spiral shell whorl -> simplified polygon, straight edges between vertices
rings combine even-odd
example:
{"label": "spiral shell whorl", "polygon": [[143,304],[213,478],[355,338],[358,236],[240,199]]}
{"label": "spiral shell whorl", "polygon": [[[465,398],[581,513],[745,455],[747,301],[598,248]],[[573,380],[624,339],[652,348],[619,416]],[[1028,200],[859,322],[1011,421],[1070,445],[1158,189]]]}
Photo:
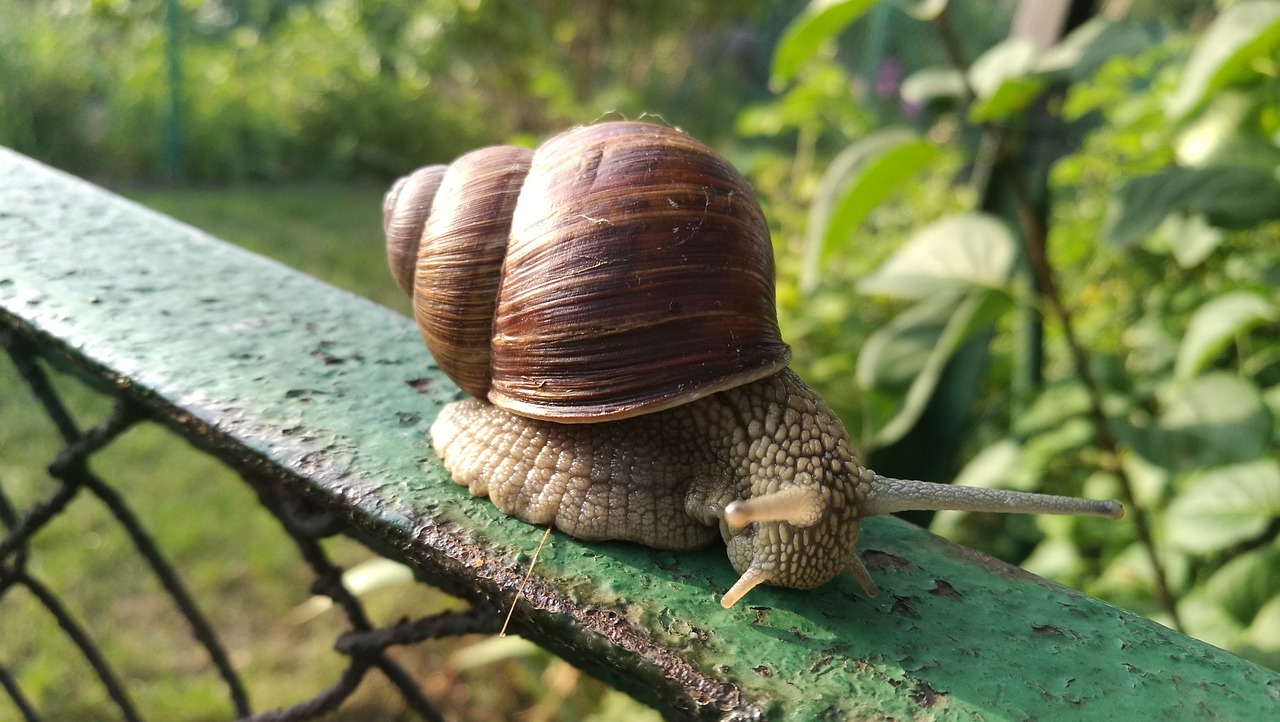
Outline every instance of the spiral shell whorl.
{"label": "spiral shell whorl", "polygon": [[[520,415],[568,423],[624,418],[669,408],[774,374],[788,364],[791,350],[781,341],[774,309],[773,255],[767,225],[749,184],[724,158],[680,131],[652,124],[621,122],[579,127],[550,139],[535,152],[508,146],[487,148],[462,156],[443,173],[427,168],[396,184],[385,202],[389,258],[406,254],[410,243],[399,237],[422,237],[410,278],[418,327],[439,366],[467,392]],[[421,220],[397,218],[402,211],[425,214]]]}
{"label": "spiral shell whorl", "polygon": [[406,295],[413,297],[414,272],[422,231],[447,167],[443,165],[434,165],[421,168],[410,175],[399,179],[384,197],[383,210],[383,228],[385,236],[388,266],[397,285]]}
{"label": "spiral shell whorl", "polygon": [[515,146],[495,146],[474,151],[455,160],[444,173],[436,199],[422,229],[422,238],[416,261],[413,288],[414,315],[425,342],[439,366],[466,392],[477,398],[485,398],[490,388],[490,340],[501,272],[508,241],[512,215],[533,151]]}

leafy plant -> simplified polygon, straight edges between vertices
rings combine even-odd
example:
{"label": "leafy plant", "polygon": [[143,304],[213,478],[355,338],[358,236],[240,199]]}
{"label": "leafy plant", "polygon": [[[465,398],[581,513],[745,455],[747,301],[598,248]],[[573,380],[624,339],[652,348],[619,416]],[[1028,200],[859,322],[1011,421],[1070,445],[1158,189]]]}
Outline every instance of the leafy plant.
{"label": "leafy plant", "polygon": [[[864,441],[874,448],[900,448],[923,428],[933,428],[940,409],[961,419],[971,460],[956,474],[969,484],[1122,497],[1131,514],[1127,525],[1068,518],[996,521],[958,513],[938,514],[933,528],[1272,665],[1280,667],[1275,631],[1280,620],[1280,583],[1272,571],[1280,545],[1280,469],[1274,457],[1280,433],[1280,179],[1280,1],[1252,0],[1229,5],[1196,38],[1172,28],[1094,17],[1045,49],[1020,36],[995,43],[970,61],[950,18],[959,2],[893,3],[934,28],[950,64],[915,68],[900,87],[916,127],[877,129],[835,154],[814,189],[797,289],[815,303],[845,281],[841,259],[866,252],[865,237],[880,219],[911,212],[925,218],[857,286],[858,293],[888,302],[892,314],[866,337],[855,363]],[[803,77],[806,63],[825,63],[844,30],[887,3],[814,1],[784,34],[774,61],[775,86]],[[912,189],[956,149],[969,159],[971,172],[949,202],[920,207]],[[1028,152],[1037,134],[1072,135],[1081,141],[1049,166]],[[957,394],[952,384],[962,376],[984,391]]]}
{"label": "leafy plant", "polygon": [[580,2],[493,0],[458,3],[447,0],[240,0],[213,4],[196,0],[99,0],[83,3],[40,3],[0,0],[0,143],[83,176],[115,181],[168,180],[162,169],[166,138],[181,136],[181,179],[203,182],[384,178],[430,162],[446,162],[469,149],[510,139],[526,140],[610,114],[635,118],[651,113],[711,141],[730,134],[736,107],[747,97],[763,92],[765,78],[753,75],[749,40],[738,27],[765,13],[766,3],[617,4],[594,0]]}

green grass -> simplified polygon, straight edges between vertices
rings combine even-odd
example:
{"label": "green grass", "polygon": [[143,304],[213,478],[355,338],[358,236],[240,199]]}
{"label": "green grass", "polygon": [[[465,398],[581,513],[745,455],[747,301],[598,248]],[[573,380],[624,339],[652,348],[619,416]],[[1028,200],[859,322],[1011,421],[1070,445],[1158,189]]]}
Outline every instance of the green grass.
{"label": "green grass", "polygon": [[[332,684],[345,661],[330,648],[345,626],[339,613],[331,609],[309,617],[297,612],[308,601],[311,576],[288,539],[237,476],[172,433],[152,424],[141,424],[93,457],[92,468],[123,494],[179,572],[221,636],[257,710],[300,702]],[[226,720],[232,713],[224,685],[122,530],[96,499],[84,493],[33,540],[28,569],[48,584],[92,633],[146,719]],[[386,274],[381,237],[381,188],[324,186],[296,188],[247,187],[224,190],[135,191],[129,197],[199,228],[405,313],[410,306]],[[503,643],[476,655],[474,644],[493,644],[477,636],[394,650],[450,720],[564,720],[645,719],[654,713],[591,679],[544,651]],[[105,692],[52,619],[24,589],[0,596],[0,665],[10,670],[46,720],[118,720]],[[56,432],[6,358],[0,358],[0,488],[21,512],[57,488],[43,469],[60,448]],[[377,623],[459,606],[461,602],[419,585],[394,584],[367,592],[363,598]],[[396,695],[375,673],[331,720],[410,719]],[[83,429],[102,421],[111,402],[68,378],[54,375]],[[349,539],[327,540],[332,557],[348,567],[374,557]],[[18,713],[0,693],[0,720]]]}
{"label": "green grass", "polygon": [[407,314],[411,313],[409,302],[391,281],[386,267],[381,220],[381,204],[385,189],[380,186],[319,185],[287,188],[247,186],[227,189],[174,191],[141,191],[125,193],[132,199],[249,250],[274,259],[357,294]]}

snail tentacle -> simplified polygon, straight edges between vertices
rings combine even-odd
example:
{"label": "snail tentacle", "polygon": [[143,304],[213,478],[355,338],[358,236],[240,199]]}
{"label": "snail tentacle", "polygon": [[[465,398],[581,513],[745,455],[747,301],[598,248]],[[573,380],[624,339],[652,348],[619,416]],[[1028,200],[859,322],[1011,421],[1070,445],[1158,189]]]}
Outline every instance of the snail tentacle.
{"label": "snail tentacle", "polygon": [[725,522],[732,528],[740,529],[753,522],[784,521],[796,526],[807,527],[818,522],[825,510],[821,491],[813,485],[802,482],[779,491],[733,502],[727,506],[724,513]]}
{"label": "snail tentacle", "polygon": [[770,582],[771,578],[770,573],[761,566],[754,565],[749,567],[723,596],[720,601],[721,606],[727,609],[732,607],[748,592],[757,586]]}
{"label": "snail tentacle", "polygon": [[850,561],[849,565],[844,571],[852,576],[859,584],[865,595],[869,598],[875,598],[878,594],[878,588],[862,561],[855,552]]}
{"label": "snail tentacle", "polygon": [[870,480],[863,514],[867,516],[917,510],[948,510],[1005,513],[1101,516],[1119,520],[1125,514],[1123,505],[1113,500],[1094,500],[1054,495],[934,483],[922,481],[890,478],[874,474]]}

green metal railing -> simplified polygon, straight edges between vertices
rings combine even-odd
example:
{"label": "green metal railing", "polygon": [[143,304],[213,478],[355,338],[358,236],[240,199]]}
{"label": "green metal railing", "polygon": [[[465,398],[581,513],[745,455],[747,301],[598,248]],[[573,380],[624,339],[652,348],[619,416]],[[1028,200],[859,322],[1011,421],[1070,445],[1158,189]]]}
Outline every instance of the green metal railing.
{"label": "green metal railing", "polygon": [[[0,496],[0,595],[22,586],[39,599],[90,659],[94,619],[72,620],[31,570],[28,538],[75,495],[88,493],[110,507],[192,628],[211,665],[221,672],[238,716],[252,713],[235,669],[180,581],[107,482],[87,472],[86,458],[141,419],[166,424],[240,473],[293,539],[318,578],[317,588],[345,611],[349,630],[335,646],[349,657],[348,668],[328,690],[298,706],[260,714],[257,719],[305,719],[340,705],[364,674],[379,669],[425,720],[439,717],[411,677],[384,653],[392,645],[443,635],[495,630],[522,587],[510,629],[677,719],[1263,719],[1280,717],[1280,675],[1201,642],[943,540],[895,519],[868,519],[860,548],[883,592],[870,601],[847,579],[807,592],[762,588],[732,610],[716,602],[735,577],[720,549],[681,555],[624,544],[587,544],[555,533],[524,588],[528,560],[544,531],[505,517],[446,478],[424,438],[432,417],[459,392],[432,367],[410,320],[9,152],[0,150],[0,331],[7,349],[63,437],[64,448],[51,468],[59,490],[28,509],[15,509]],[[419,578],[472,602],[473,609],[375,629],[316,540],[335,527],[412,566]],[[117,399],[115,411],[94,430],[78,430],[45,382],[33,358],[76,374]],[[23,718],[39,719],[8,659],[0,659],[0,684]],[[138,719],[122,676],[95,662],[92,666],[126,719]],[[0,634],[22,620],[0,618]]]}

